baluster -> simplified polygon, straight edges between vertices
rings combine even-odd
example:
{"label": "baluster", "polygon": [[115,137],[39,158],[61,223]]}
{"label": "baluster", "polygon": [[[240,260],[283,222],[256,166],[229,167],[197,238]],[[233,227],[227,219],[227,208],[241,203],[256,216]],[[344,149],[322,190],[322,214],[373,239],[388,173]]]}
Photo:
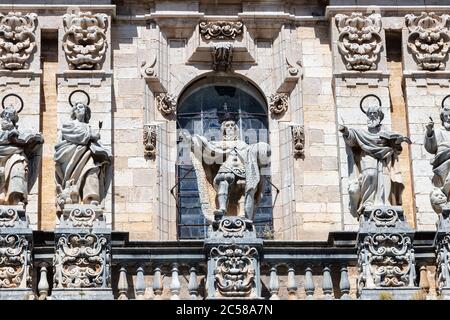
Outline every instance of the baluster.
{"label": "baluster", "polygon": [[128,287],[127,272],[125,267],[121,267],[119,272],[120,272],[119,276],[118,285],[118,291],[119,295],[118,300],[128,300]]}
{"label": "baluster", "polygon": [[171,272],[172,272],[170,288],[171,294],[172,294],[170,300],[180,300],[179,294],[180,294],[181,285],[179,279],[179,274],[178,265],[177,263],[173,263]]}
{"label": "baluster", "polygon": [[153,285],[154,299],[155,300],[162,300],[163,286],[161,279],[161,269],[158,267],[154,269]]}
{"label": "baluster", "polygon": [[277,272],[277,268],[276,267],[272,267],[270,270],[270,275],[269,288],[271,295],[270,300],[278,300],[280,299],[278,295],[279,288],[279,284]]}
{"label": "baluster", "polygon": [[313,297],[315,289],[314,283],[313,281],[312,270],[311,266],[307,266],[305,270],[305,287],[306,299],[310,300],[314,298]]}
{"label": "baluster", "polygon": [[326,266],[323,269],[323,286],[322,284],[323,294],[324,294],[326,299],[332,299],[333,287],[331,275],[331,271],[330,267]]}
{"label": "baluster", "polygon": [[427,295],[429,292],[430,286],[428,278],[427,269],[426,265],[421,265],[420,270],[420,274],[419,287],[421,288],[425,295]]}
{"label": "baluster", "polygon": [[137,270],[137,276],[135,289],[136,291],[136,300],[144,300],[144,296],[146,287],[145,283],[144,274],[144,269],[143,267],[139,267]]}
{"label": "baluster", "polygon": [[340,271],[340,285],[339,283],[341,294],[341,298],[339,299],[346,300],[351,299],[350,294],[349,296],[350,288],[350,284],[348,276],[348,270],[346,265],[342,265]]}
{"label": "baluster", "polygon": [[296,300],[297,298],[297,289],[298,289],[295,278],[295,270],[293,266],[289,266],[288,271],[288,282],[287,286],[288,294],[288,299],[291,300]]}
{"label": "baluster", "polygon": [[191,267],[190,270],[190,277],[189,281],[188,286],[189,293],[192,300],[197,300],[198,298],[198,289],[199,287],[197,277],[197,271],[195,267]]}
{"label": "baluster", "polygon": [[44,300],[48,297],[49,285],[47,278],[47,269],[46,265],[42,265],[40,271],[40,279],[38,285],[39,300]]}

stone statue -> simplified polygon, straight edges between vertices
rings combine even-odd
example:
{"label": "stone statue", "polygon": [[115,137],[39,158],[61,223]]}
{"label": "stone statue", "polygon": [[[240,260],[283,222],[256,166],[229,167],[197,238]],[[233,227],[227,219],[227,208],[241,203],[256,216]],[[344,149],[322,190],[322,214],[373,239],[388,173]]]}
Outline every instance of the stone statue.
{"label": "stone statue", "polygon": [[[353,157],[353,165],[350,169],[349,185],[350,207],[350,211],[355,215],[361,214],[367,206],[386,205],[401,205],[401,194],[404,188],[401,179],[401,174],[397,166],[398,160],[398,156],[402,150],[401,142],[411,143],[410,138],[385,130],[381,124],[384,114],[381,108],[381,101],[376,95],[367,95],[361,100],[360,107],[362,111],[368,118],[367,122],[368,130],[347,128],[345,125],[339,125],[339,130],[342,134],[347,145],[351,148]],[[378,105],[371,103],[365,111],[363,108],[363,101],[369,97],[375,97],[378,101]]]}
{"label": "stone statue", "polygon": [[[41,134],[27,130],[18,130],[17,123],[19,119],[18,115],[23,107],[23,102],[21,98],[14,94],[9,94],[2,99],[3,110],[0,115],[1,126],[0,135],[0,205],[16,205],[25,206],[27,203],[27,196],[37,178],[41,159],[42,145],[44,141]],[[18,111],[11,104],[5,105],[5,99],[11,96],[14,96],[19,99],[22,105]]]}
{"label": "stone statue", "polygon": [[450,106],[444,106],[444,98],[441,109],[440,116],[443,128],[434,129],[434,123],[431,118],[429,123],[426,126],[426,132],[424,140],[424,148],[430,153],[434,155],[434,157],[431,161],[433,172],[432,183],[434,187],[430,194],[430,201],[433,208],[437,213],[442,213],[442,207],[448,203],[450,194]]}
{"label": "stone statue", "polygon": [[[98,206],[106,194],[110,181],[111,152],[99,143],[100,137],[99,131],[94,132],[89,124],[91,116],[91,111],[89,107],[89,97],[87,103],[76,100],[75,102],[69,101],[72,108],[71,119],[63,124],[61,131],[62,135],[61,140],[55,147],[55,153],[54,157],[56,168],[56,172],[55,176],[57,191],[57,204],[61,210],[65,204],[79,204],[79,203]],[[76,90],[71,95],[76,92],[85,92],[80,90]],[[101,121],[99,125],[101,130]]]}
{"label": "stone statue", "polygon": [[[270,154],[270,147],[267,143],[261,142],[249,145],[238,138],[237,117],[226,110],[225,104],[225,111],[218,116],[221,127],[222,141],[208,141],[206,137],[198,135],[190,136],[187,132],[182,132],[183,138],[191,145],[191,157],[196,173],[203,213],[208,223],[212,223],[215,215],[218,219],[224,215],[237,215],[253,221],[255,206],[260,199],[263,188],[261,176],[261,169],[269,164]],[[243,206],[238,205],[243,197]]]}

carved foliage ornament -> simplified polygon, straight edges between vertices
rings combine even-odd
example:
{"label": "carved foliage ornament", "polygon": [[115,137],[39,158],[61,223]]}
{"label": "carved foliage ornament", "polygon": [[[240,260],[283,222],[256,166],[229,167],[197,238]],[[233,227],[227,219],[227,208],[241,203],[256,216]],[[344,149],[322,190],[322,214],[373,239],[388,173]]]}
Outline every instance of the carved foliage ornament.
{"label": "carved foliage ornament", "polygon": [[144,151],[144,155],[153,159],[156,157],[156,152],[157,126],[155,125],[144,125],[143,136]]}
{"label": "carved foliage ornament", "polygon": [[293,145],[294,153],[294,158],[303,158],[304,156],[304,146],[305,142],[304,127],[301,125],[295,125],[293,126],[292,127]]}
{"label": "carved foliage ornament", "polygon": [[243,26],[242,22],[234,22],[224,21],[208,22],[204,21],[199,23],[200,31],[204,39],[208,40],[213,39],[221,39],[219,40],[228,39],[235,39],[237,35],[241,35]]}
{"label": "carved foliage ornament", "polygon": [[63,235],[58,241],[56,254],[54,260],[55,272],[54,281],[56,287],[63,288],[107,287],[109,281],[109,274],[110,254],[108,244],[108,240],[103,235],[87,234],[85,235],[71,234],[67,236]]}
{"label": "carved foliage ornament", "polygon": [[37,15],[33,13],[23,14],[20,12],[11,12],[6,15],[4,14],[0,14],[0,68],[14,70],[28,68],[28,61],[32,52],[36,46],[35,32],[37,25]]}
{"label": "carved foliage ornament", "polygon": [[406,24],[410,32],[407,44],[413,55],[419,67],[425,70],[441,70],[445,69],[445,64],[448,54],[450,37],[448,33],[449,29],[450,15],[446,14],[439,16],[432,12],[430,13],[422,12],[420,16],[409,14],[405,16]]}
{"label": "carved foliage ornament", "polygon": [[156,95],[155,101],[157,109],[162,113],[167,116],[175,113],[177,104],[176,101],[177,100],[175,96],[171,94],[165,93],[160,93]]}
{"label": "carved foliage ornament", "polygon": [[213,62],[212,67],[214,71],[227,71],[231,68],[233,49],[233,47],[231,43],[214,43],[211,47],[211,51]]}
{"label": "carved foliage ornament", "polygon": [[0,288],[25,288],[32,278],[29,276],[30,260],[30,253],[28,245],[29,245],[28,240],[22,235],[9,234],[11,235],[0,236]]}
{"label": "carved foliage ornament", "polygon": [[101,69],[100,65],[104,58],[107,47],[106,34],[108,20],[106,14],[91,14],[91,12],[81,12],[78,14],[64,14],[63,21],[65,32],[63,39],[63,49],[71,69]]}
{"label": "carved foliage ornament", "polygon": [[375,70],[377,67],[377,63],[382,45],[381,33],[381,16],[378,14],[372,14],[366,17],[362,13],[354,12],[349,16],[344,14],[337,14],[335,17],[336,23],[339,33],[337,46],[344,60],[347,69],[360,71]]}
{"label": "carved foliage ornament", "polygon": [[228,245],[230,246],[221,245],[211,249],[210,256],[215,260],[215,269],[214,269],[216,293],[220,296],[225,297],[253,297],[255,294],[253,289],[255,288],[255,269],[252,262],[258,257],[258,252],[256,248],[245,245]]}
{"label": "carved foliage ornament", "polygon": [[272,114],[279,115],[287,111],[288,107],[288,94],[286,93],[274,93],[276,94],[272,94],[269,98],[269,110]]}

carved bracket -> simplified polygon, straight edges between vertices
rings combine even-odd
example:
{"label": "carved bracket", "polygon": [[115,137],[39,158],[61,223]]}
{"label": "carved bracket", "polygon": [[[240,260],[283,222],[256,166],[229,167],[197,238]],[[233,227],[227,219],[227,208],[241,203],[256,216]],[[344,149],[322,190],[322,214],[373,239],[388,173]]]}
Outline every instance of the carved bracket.
{"label": "carved bracket", "polygon": [[335,17],[336,23],[339,33],[337,45],[345,63],[346,68],[349,70],[364,71],[377,69],[377,63],[379,59],[379,54],[382,46],[381,31],[381,18],[380,14],[373,14],[366,16],[359,12],[353,12],[350,16],[343,14],[337,14]]}
{"label": "carved bracket", "polygon": [[212,68],[215,71],[227,71],[231,69],[231,65],[233,56],[233,45],[230,43],[214,43],[211,47],[212,61],[213,59]]}
{"label": "carved bracket", "polygon": [[405,16],[406,25],[410,31],[407,44],[419,68],[426,70],[444,70],[446,61],[448,56],[450,37],[448,33],[448,28],[450,20],[450,15],[446,14],[439,16],[432,12],[430,13],[422,12],[420,16],[409,14]]}
{"label": "carved bracket", "polygon": [[104,60],[107,47],[107,39],[106,34],[108,19],[107,14],[93,14],[90,12],[81,12],[78,14],[64,14],[63,21],[65,33],[63,37],[63,48],[68,62],[71,69],[89,70],[94,69],[101,69],[101,64]]}
{"label": "carved bracket", "polygon": [[152,91],[153,92],[167,92],[166,88],[162,85],[161,80],[157,73],[157,57],[155,54],[150,60],[146,61],[142,61],[140,70],[142,78],[146,81],[149,87]]}
{"label": "carved bracket", "polygon": [[4,69],[15,70],[27,68],[29,67],[28,61],[36,46],[35,30],[38,22],[37,15],[33,13],[23,14],[20,12],[11,12],[6,15],[0,13],[0,68]]}
{"label": "carved bracket", "polygon": [[272,114],[276,115],[280,115],[286,112],[288,108],[288,94],[286,93],[273,93],[269,98],[269,110]]}
{"label": "carved bracket", "polygon": [[201,36],[206,40],[216,39],[221,40],[228,39],[226,40],[231,40],[235,39],[238,35],[242,34],[243,25],[242,22],[218,21],[210,22],[206,21],[202,21],[199,25]]}
{"label": "carved bracket", "polygon": [[290,93],[294,88],[300,78],[301,78],[302,74],[302,65],[300,60],[294,61],[295,60],[288,57],[285,58],[286,67],[286,71],[287,71],[284,75],[282,81],[277,90],[277,92],[285,92]]}
{"label": "carved bracket", "polygon": [[154,159],[156,158],[157,136],[157,125],[145,124],[143,130],[143,136],[144,152],[144,156],[149,158]]}
{"label": "carved bracket", "polygon": [[167,116],[172,115],[176,113],[177,103],[177,99],[174,95],[167,93],[157,93],[155,99],[155,103],[157,108],[163,115]]}
{"label": "carved bracket", "polygon": [[294,125],[290,128],[292,129],[293,145],[293,150],[294,158],[296,159],[301,158],[303,160],[304,156],[305,136],[304,127],[303,125]]}

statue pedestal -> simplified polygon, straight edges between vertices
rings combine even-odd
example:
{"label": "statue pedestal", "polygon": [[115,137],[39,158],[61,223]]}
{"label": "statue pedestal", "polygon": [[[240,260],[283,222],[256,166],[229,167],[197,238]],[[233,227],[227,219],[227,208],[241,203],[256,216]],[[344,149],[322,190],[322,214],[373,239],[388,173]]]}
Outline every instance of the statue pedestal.
{"label": "statue pedestal", "polygon": [[206,286],[207,294],[206,299],[257,299],[261,298],[260,264],[260,257],[263,246],[263,240],[256,237],[256,232],[252,222],[243,218],[234,216],[226,216],[218,220],[214,221],[208,232],[204,246],[205,253],[208,261]]}
{"label": "statue pedestal", "polygon": [[80,205],[68,205],[64,208],[59,225],[55,230],[54,283],[51,299],[61,300],[72,299],[97,300],[114,299],[110,283],[111,243],[111,229],[106,227],[106,222],[103,218],[102,211],[98,206],[78,204]]}
{"label": "statue pedestal", "polygon": [[374,206],[366,207],[360,218],[360,227],[357,238],[358,252],[358,267],[359,271],[358,286],[358,296],[362,299],[413,299],[415,293],[421,290],[415,286],[415,262],[413,246],[414,229],[409,226],[405,220],[402,207],[398,206]]}
{"label": "statue pedestal", "polygon": [[31,252],[33,244],[33,234],[28,225],[28,221],[23,206],[13,205],[0,205],[0,249],[0,273],[3,275],[0,279],[0,300],[24,300],[34,299],[34,294],[31,288],[31,269],[33,265],[31,260],[32,258]]}
{"label": "statue pedestal", "polygon": [[436,249],[437,283],[437,291],[444,299],[449,300],[450,298],[450,269],[449,265],[450,247],[450,206],[447,205],[443,207],[442,214],[439,215],[439,220],[437,224],[437,229],[434,241],[434,245]]}

